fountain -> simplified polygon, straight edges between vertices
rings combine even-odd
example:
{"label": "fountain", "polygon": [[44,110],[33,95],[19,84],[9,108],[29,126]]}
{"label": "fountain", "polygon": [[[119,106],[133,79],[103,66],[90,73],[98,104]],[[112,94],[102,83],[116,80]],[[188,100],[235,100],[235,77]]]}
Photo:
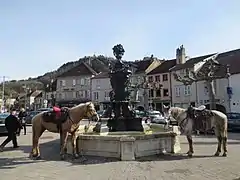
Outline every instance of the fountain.
{"label": "fountain", "polygon": [[[128,90],[129,83],[129,79],[131,72],[128,65],[123,63],[121,59],[125,52],[122,45],[119,44],[113,47],[113,53],[116,58],[114,65],[110,69],[110,73],[109,73],[112,90],[110,94],[111,103],[105,115],[108,118],[103,118],[98,122],[91,125],[80,125],[79,130],[80,134],[78,140],[78,149],[81,149],[82,154],[95,156],[114,157],[118,158],[121,160],[134,160],[139,157],[165,153],[175,153],[180,151],[179,137],[179,132],[177,127],[173,127],[171,131],[166,130],[158,126],[150,125],[143,123],[141,118],[136,117],[135,111],[129,108],[129,96],[130,94]],[[70,154],[72,151],[71,142],[69,139],[67,149]]]}
{"label": "fountain", "polygon": [[[111,95],[110,100],[111,98],[111,107],[109,107],[109,115],[110,119],[108,120],[108,124],[109,130],[112,132],[125,131],[138,131],[143,132],[142,120],[141,119],[136,117],[134,110],[130,110],[129,103],[129,98],[130,92],[128,91],[129,79],[131,74],[132,74],[130,70],[129,71],[129,66],[125,64],[121,60],[125,52],[123,46],[119,44],[113,47],[113,53],[116,58],[116,61],[113,68],[110,67],[111,70],[110,75],[110,80],[112,88],[113,89]],[[112,118],[111,119],[112,110],[114,113],[114,117]]]}

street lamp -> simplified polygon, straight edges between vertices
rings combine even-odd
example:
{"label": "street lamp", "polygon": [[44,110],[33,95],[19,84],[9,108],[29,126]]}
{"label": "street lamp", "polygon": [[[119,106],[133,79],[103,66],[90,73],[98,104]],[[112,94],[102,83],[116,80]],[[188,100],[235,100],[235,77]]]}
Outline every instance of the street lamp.
{"label": "street lamp", "polygon": [[230,66],[231,65],[227,64],[226,69],[226,76],[228,83],[227,92],[228,96],[228,100],[229,112],[231,112],[231,102],[233,91],[232,92],[232,87],[230,85],[230,75],[231,77],[230,70]]}

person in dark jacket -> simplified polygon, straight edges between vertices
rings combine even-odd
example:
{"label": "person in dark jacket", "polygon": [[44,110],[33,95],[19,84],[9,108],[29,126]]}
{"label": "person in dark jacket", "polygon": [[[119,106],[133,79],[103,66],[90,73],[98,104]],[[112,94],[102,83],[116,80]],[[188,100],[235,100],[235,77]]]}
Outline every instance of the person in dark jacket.
{"label": "person in dark jacket", "polygon": [[[23,127],[24,131],[24,135],[26,135],[26,123],[25,119],[27,115],[27,114],[24,108],[22,108],[19,113],[18,116],[19,119],[22,127]],[[21,130],[20,128],[18,133],[20,134]]]}
{"label": "person in dark jacket", "polygon": [[5,119],[5,126],[8,132],[8,136],[6,140],[0,145],[0,152],[4,150],[3,149],[11,140],[13,144],[13,148],[17,148],[19,147],[17,141],[16,133],[19,128],[21,128],[21,125],[17,117],[16,116],[16,112],[15,110],[11,110],[11,114]]}

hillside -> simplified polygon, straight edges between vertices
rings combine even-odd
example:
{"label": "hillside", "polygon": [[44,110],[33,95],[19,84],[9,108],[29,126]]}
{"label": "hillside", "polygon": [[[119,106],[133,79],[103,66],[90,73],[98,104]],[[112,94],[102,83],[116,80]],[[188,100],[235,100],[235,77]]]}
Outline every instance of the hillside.
{"label": "hillside", "polygon": [[110,57],[106,57],[101,55],[97,56],[87,56],[83,57],[76,61],[68,62],[59,67],[56,71],[48,72],[41,76],[39,76],[35,78],[29,78],[26,80],[20,80],[16,81],[16,80],[7,81],[5,84],[5,94],[6,96],[15,97],[17,94],[22,93],[25,91],[23,87],[24,85],[33,90],[37,90],[36,89],[40,90],[44,89],[44,85],[50,83],[51,79],[55,79],[61,74],[69,70],[74,67],[83,62],[87,63],[97,72],[104,72],[108,71],[108,63],[112,64],[114,62],[114,58]]}

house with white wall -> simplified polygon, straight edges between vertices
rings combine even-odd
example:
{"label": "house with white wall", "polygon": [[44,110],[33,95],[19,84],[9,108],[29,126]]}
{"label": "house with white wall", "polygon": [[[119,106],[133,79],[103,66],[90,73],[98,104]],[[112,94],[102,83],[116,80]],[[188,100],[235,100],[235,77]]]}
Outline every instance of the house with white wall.
{"label": "house with white wall", "polygon": [[91,77],[97,74],[89,65],[83,62],[66,72],[57,77],[56,98],[56,103],[61,106],[70,106],[91,100]]}
{"label": "house with white wall", "polygon": [[146,57],[142,60],[138,60],[131,63],[134,65],[133,71],[132,69],[133,74],[131,75],[130,80],[131,85],[135,86],[134,90],[132,91],[130,95],[130,99],[131,103],[136,103],[135,106],[137,107],[141,107],[145,109],[149,109],[148,97],[149,90],[148,92],[148,87],[145,87],[147,77],[147,73],[148,73],[157,67],[162,63],[162,60],[160,60],[152,56],[150,57]]}
{"label": "house with white wall", "polygon": [[[193,70],[195,65],[201,61],[212,56],[213,54],[206,55],[192,58],[186,58],[185,49],[182,45],[181,47],[177,49],[176,58],[176,66],[171,69],[171,78],[172,96],[172,100],[173,106],[184,107],[184,108],[188,107],[190,102],[194,106],[205,105],[209,108],[209,104],[208,87],[205,81],[194,82],[190,85],[186,86],[176,80],[173,74],[176,73],[182,77],[189,71]],[[237,101],[237,96],[233,95],[232,100],[229,99],[227,92],[227,86],[231,86],[234,92],[234,88],[237,90],[240,85],[239,83],[234,82],[233,77],[240,72],[236,67],[240,60],[240,49],[238,49],[218,54],[217,61],[221,64],[226,66],[227,64],[230,65],[230,73],[233,75],[229,79],[223,76],[226,70],[225,68],[218,72],[218,75],[223,78],[216,79],[214,82],[216,94],[215,97],[218,109],[224,109],[228,112],[231,111],[233,105],[230,101]]]}
{"label": "house with white wall", "polygon": [[99,110],[105,110],[110,102],[110,98],[109,94],[112,89],[110,81],[109,74],[108,72],[103,72],[91,78],[91,98],[95,105],[99,106]]}
{"label": "house with white wall", "polygon": [[175,59],[173,60],[167,60],[163,62],[162,63],[147,74],[147,79],[149,84],[151,85],[149,91],[149,96],[148,98],[149,104],[153,109],[162,111],[162,109],[163,105],[167,105],[165,106],[171,105],[171,78],[169,69],[170,69],[176,65],[176,61]]}

